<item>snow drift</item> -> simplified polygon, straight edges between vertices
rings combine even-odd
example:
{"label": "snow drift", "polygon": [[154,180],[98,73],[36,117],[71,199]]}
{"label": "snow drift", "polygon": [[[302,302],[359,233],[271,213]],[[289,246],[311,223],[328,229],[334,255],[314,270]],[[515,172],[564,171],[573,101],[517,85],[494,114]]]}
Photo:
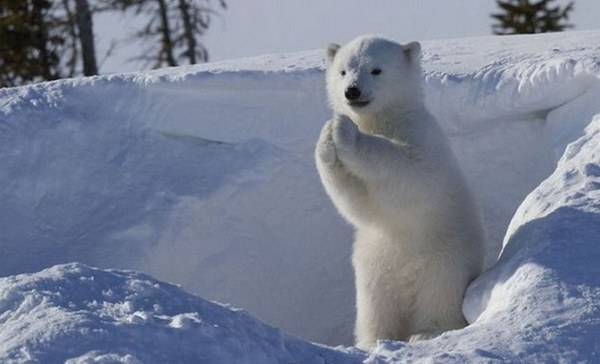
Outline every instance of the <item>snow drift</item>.
{"label": "snow drift", "polygon": [[[242,307],[254,316],[302,338],[332,344],[350,344],[354,317],[353,276],[349,261],[351,234],[321,189],[311,153],[322,124],[330,117],[325,97],[321,51],[284,55],[275,55],[145,73],[70,80],[0,90],[0,176],[1,276],[37,271],[56,264],[75,261],[106,268],[135,269],[178,284],[203,297]],[[600,88],[600,32],[573,32],[553,35],[463,39],[423,43],[427,104],[448,133],[457,156],[481,204],[488,235],[488,271],[466,292],[465,311],[473,325],[418,344],[384,342],[371,354],[338,351],[345,359],[378,362],[425,358],[448,361],[460,359],[542,361],[593,361],[599,348],[598,271],[598,196],[600,171],[598,123]],[[5,341],[1,349],[17,362],[20,348],[40,348],[26,352],[33,360],[77,358],[48,353],[42,339],[10,324],[1,329],[13,339]],[[128,337],[133,344],[117,348],[112,341],[87,346],[79,355],[90,360],[145,360],[137,331]],[[78,315],[56,321],[49,312],[63,309],[61,302],[40,307],[39,321],[56,322],[56,332],[69,332],[80,316],[91,328],[106,329],[91,307],[82,305]],[[77,286],[78,273],[92,270],[78,264],[40,272],[38,277],[61,275],[39,298]],[[261,342],[270,358],[308,358],[296,352],[270,348],[271,338],[286,336],[272,332],[264,339],[248,333],[250,342]],[[27,280],[29,276],[5,278],[0,285],[6,302],[23,290],[10,282]],[[204,303],[172,311],[180,313],[198,312],[203,321],[212,319],[202,311],[212,303]],[[128,273],[93,271],[118,285]],[[190,356],[163,345],[162,349],[184,362],[199,352],[188,348]],[[7,323],[15,307],[2,306],[0,325]],[[161,307],[169,305],[158,292],[149,295]],[[236,321],[242,331],[258,322]],[[300,343],[307,351],[331,350]],[[161,323],[156,329],[170,339],[170,332]],[[57,335],[73,344],[73,334]],[[213,352],[208,360],[218,361],[220,357]],[[30,294],[45,288],[35,285]]]}
{"label": "snow drift", "polygon": [[314,363],[358,363],[358,353],[337,351],[299,340],[257,321],[242,311],[211,303],[183,291],[177,287],[136,272],[104,271],[77,264],[55,266],[38,273],[0,279],[0,342],[0,358],[2,362],[81,363],[287,363],[295,362]]}

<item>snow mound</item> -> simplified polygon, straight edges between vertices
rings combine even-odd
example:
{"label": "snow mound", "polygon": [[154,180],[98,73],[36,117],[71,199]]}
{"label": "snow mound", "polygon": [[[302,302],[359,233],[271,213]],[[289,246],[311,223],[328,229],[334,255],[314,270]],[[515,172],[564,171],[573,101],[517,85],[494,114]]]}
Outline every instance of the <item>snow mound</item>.
{"label": "snow mound", "polygon": [[[321,74],[313,71],[269,74],[259,71],[214,73],[185,68],[173,70],[168,78],[157,73],[68,80],[0,91],[0,155],[6,162],[0,172],[0,201],[0,226],[4,226],[0,246],[6,254],[0,257],[0,275],[37,271],[52,265],[74,261],[101,267],[139,270],[176,283],[206,298],[235,303],[263,319],[303,337],[331,343],[351,342],[353,307],[352,272],[349,261],[351,232],[338,216],[321,187],[312,158],[312,146],[327,112]],[[340,296],[347,303],[339,307]]]}
{"label": "snow mound", "polygon": [[405,362],[407,358],[432,360],[438,362],[498,361],[503,362],[598,362],[600,353],[600,267],[597,262],[600,249],[600,115],[586,128],[583,136],[569,145],[555,172],[528,195],[511,221],[499,261],[470,286],[465,299],[465,314],[472,324],[465,329],[448,332],[435,339],[413,345],[382,342],[369,358],[375,362]]}
{"label": "snow mound", "polygon": [[358,352],[337,351],[298,340],[274,328],[258,322],[243,311],[209,302],[185,292],[179,288],[139,273],[126,271],[103,271],[80,264],[68,264],[53,267],[34,274],[20,275],[0,279],[0,358],[1,362],[80,363],[289,363],[295,362],[312,363],[358,363]]}

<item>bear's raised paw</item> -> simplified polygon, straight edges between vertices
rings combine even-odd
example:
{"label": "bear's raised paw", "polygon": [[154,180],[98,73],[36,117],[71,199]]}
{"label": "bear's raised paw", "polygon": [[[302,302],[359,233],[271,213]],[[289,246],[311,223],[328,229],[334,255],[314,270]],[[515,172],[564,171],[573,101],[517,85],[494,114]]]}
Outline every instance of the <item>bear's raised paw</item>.
{"label": "bear's raised paw", "polygon": [[332,131],[332,137],[336,152],[341,159],[346,155],[354,151],[356,142],[359,134],[360,133],[356,124],[348,117],[344,115],[339,115],[333,120]]}
{"label": "bear's raised paw", "polygon": [[334,120],[330,120],[324,125],[319,139],[317,143],[316,153],[321,162],[327,165],[334,164],[337,158],[335,147],[333,140],[332,134],[333,130],[333,124]]}

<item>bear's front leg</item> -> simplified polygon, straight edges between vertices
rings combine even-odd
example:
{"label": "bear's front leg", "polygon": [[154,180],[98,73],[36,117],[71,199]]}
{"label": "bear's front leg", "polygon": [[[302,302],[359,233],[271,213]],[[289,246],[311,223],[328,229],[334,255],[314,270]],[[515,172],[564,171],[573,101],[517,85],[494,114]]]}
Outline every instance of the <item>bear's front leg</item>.
{"label": "bear's front leg", "polygon": [[324,187],[330,197],[342,215],[349,221],[354,224],[358,224],[362,222],[367,218],[365,211],[365,206],[367,193],[365,185],[360,179],[350,173],[341,162],[338,154],[339,152],[334,142],[334,132],[336,119],[327,122],[322,129],[320,137],[316,147],[316,163],[319,174]]}
{"label": "bear's front leg", "polygon": [[335,119],[331,121],[332,123],[332,137],[335,148],[339,158],[343,163],[348,161],[350,158],[354,158],[357,140],[360,133],[356,124],[346,115],[337,115]]}
{"label": "bear's front leg", "polygon": [[387,181],[396,180],[396,171],[403,171],[405,176],[410,172],[410,168],[406,168],[411,162],[411,155],[406,146],[379,136],[362,133],[351,119],[343,114],[333,120],[332,131],[332,138],[337,157],[349,172],[368,184],[372,181]]}
{"label": "bear's front leg", "polygon": [[336,162],[337,158],[335,148],[332,137],[333,125],[333,120],[329,120],[323,127],[319,139],[317,143],[316,151],[317,163],[323,165],[332,167]]}

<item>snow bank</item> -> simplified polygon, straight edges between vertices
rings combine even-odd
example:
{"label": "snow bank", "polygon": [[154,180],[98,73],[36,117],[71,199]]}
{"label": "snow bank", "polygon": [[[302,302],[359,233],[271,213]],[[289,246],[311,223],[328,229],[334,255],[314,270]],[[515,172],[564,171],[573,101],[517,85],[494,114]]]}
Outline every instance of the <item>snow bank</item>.
{"label": "snow bank", "polygon": [[97,270],[80,264],[58,265],[35,274],[14,276],[0,279],[0,358],[1,362],[78,363],[292,363],[359,363],[359,352],[333,350],[296,339],[274,328],[259,322],[242,311],[208,302],[177,287],[135,272]]}
{"label": "snow bank", "polygon": [[[0,171],[0,215],[1,237],[0,276],[34,271],[73,260],[101,267],[139,270],[178,284],[202,297],[235,304],[260,319],[303,338],[331,344],[350,344],[354,317],[353,276],[349,261],[351,234],[323,192],[314,167],[312,150],[322,124],[330,117],[324,90],[322,56],[316,52],[269,56],[145,73],[62,81],[0,91],[0,158],[6,163]],[[427,104],[446,129],[460,162],[482,206],[488,235],[488,267],[493,265],[505,241],[501,260],[470,287],[464,309],[473,325],[415,345],[383,342],[366,360],[376,362],[424,358],[453,362],[459,359],[541,361],[575,358],[593,361],[598,350],[598,320],[596,266],[597,218],[598,162],[595,114],[600,114],[600,52],[600,32],[573,32],[540,36],[503,37],[424,42]],[[135,352],[108,351],[97,355],[136,356]]]}
{"label": "snow bank", "polygon": [[554,173],[529,194],[510,223],[500,260],[470,286],[465,299],[465,314],[472,324],[465,329],[448,332],[437,338],[412,345],[384,341],[368,356],[368,361],[378,363],[425,359],[437,362],[525,362],[529,363],[568,362],[597,362],[600,358],[600,268],[597,261],[600,250],[600,115],[586,129],[584,135],[568,146]]}
{"label": "snow bank", "polygon": [[[349,259],[351,232],[339,217],[322,189],[313,163],[312,147],[327,113],[321,73],[313,70],[267,73],[259,72],[203,71],[178,68],[165,76],[158,73],[64,81],[2,91],[0,156],[8,162],[0,171],[1,189],[0,226],[4,227],[0,245],[5,253],[0,259],[0,275],[36,271],[55,264],[78,261],[99,267],[137,269],[178,284],[209,299],[235,303],[270,323],[276,324],[303,337],[333,343],[351,341],[353,285]],[[321,107],[311,105],[318,99]]]}
{"label": "snow bank", "polygon": [[508,345],[494,345],[508,355],[515,351],[527,356],[527,361],[548,362],[552,361],[579,362],[594,362],[600,358],[600,267],[597,260],[600,249],[600,115],[585,129],[585,135],[568,146],[554,173],[532,192],[521,205],[512,220],[507,232],[501,257],[498,263],[470,287],[466,303],[468,318],[479,325],[503,325]]}

